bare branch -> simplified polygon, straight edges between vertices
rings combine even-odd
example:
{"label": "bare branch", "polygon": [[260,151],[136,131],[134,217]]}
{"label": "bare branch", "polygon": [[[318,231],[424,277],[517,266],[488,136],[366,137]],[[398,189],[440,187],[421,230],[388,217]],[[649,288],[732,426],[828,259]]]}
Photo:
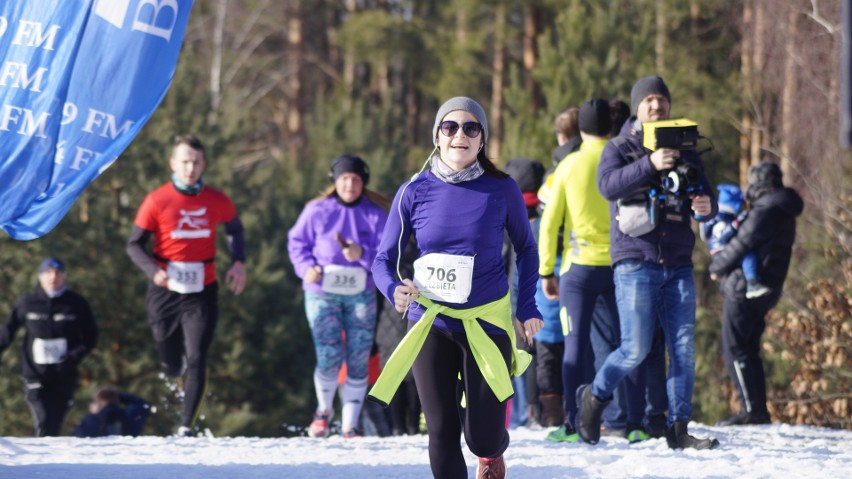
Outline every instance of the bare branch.
{"label": "bare branch", "polygon": [[828,20],[822,17],[819,10],[818,0],[811,0],[811,11],[805,14],[828,31],[829,34],[834,35],[839,31],[839,25],[832,23]]}

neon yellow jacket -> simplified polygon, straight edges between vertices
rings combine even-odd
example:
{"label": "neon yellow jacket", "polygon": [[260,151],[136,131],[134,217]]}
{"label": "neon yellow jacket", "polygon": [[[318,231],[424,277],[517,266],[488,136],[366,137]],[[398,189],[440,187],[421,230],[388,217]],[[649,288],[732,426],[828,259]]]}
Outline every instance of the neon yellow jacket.
{"label": "neon yellow jacket", "polygon": [[606,139],[583,141],[579,151],[570,154],[560,162],[553,174],[553,182],[550,189],[550,196],[547,202],[540,225],[539,240],[540,274],[545,276],[554,273],[559,229],[564,225],[564,245],[560,275],[566,272],[572,263],[590,266],[607,266],[611,265],[610,248],[610,230],[609,203],[600,193],[597,187],[597,170]]}
{"label": "neon yellow jacket", "polygon": [[[419,321],[407,333],[392,354],[377,381],[368,394],[384,405],[389,404],[399,386],[412,366],[429,332],[437,314],[441,314],[462,320],[465,331],[475,360],[484,378],[499,401],[503,401],[514,395],[509,372],[506,367],[499,349],[476,320],[481,319],[501,328],[508,334],[512,345],[516,344],[515,330],[512,323],[510,299],[508,294],[502,298],[480,306],[467,309],[456,309],[435,303],[422,295],[416,300],[427,309]],[[532,358],[527,352],[513,348],[511,374],[518,377],[529,365]]]}

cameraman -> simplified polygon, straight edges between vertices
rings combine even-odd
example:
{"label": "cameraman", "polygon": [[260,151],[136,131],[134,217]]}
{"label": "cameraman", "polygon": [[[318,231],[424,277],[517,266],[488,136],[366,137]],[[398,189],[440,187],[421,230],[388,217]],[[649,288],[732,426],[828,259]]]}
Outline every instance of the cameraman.
{"label": "cameraman", "polygon": [[[609,142],[604,149],[598,171],[598,186],[602,195],[610,202],[611,252],[622,341],[618,349],[610,354],[590,385],[578,388],[578,432],[584,441],[594,444],[599,440],[601,413],[621,380],[642,362],[651,349],[655,329],[660,321],[670,358],[668,376],[668,425],[665,437],[670,448],[710,449],[719,445],[716,439],[699,439],[687,434],[687,425],[692,415],[692,398],[694,386],[694,331],[696,303],[691,256],[695,241],[690,218],[705,221],[715,216],[718,207],[698,154],[693,150],[658,149],[652,152],[642,145],[642,128],[644,123],[669,119],[671,95],[663,80],[655,75],[639,79],[631,90],[632,109],[637,115],[625,123],[620,135]],[[659,189],[663,175],[683,162],[696,166],[698,190],[688,194],[667,194],[662,201],[651,202],[652,190]],[[629,198],[635,201],[630,209],[624,200]]]}

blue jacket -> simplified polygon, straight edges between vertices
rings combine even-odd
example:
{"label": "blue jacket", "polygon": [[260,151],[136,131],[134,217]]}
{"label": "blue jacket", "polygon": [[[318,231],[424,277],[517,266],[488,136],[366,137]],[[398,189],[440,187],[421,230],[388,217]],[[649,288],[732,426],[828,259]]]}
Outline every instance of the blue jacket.
{"label": "blue jacket", "polygon": [[[598,187],[601,193],[610,203],[610,229],[612,265],[626,259],[635,259],[667,266],[677,266],[692,265],[691,257],[695,242],[690,220],[693,216],[690,199],[685,195],[666,194],[663,208],[657,212],[659,220],[654,230],[639,237],[630,237],[620,231],[617,220],[616,200],[629,197],[639,192],[648,192],[653,188],[660,191],[661,173],[655,169],[649,158],[651,151],[642,146],[641,132],[634,129],[636,118],[632,117],[622,128],[619,136],[610,140],[604,148],[598,170]],[[713,218],[718,211],[718,205],[712,188],[706,177],[701,159],[694,150],[681,151],[681,159],[699,168],[702,193],[711,197],[712,210],[710,214],[696,219],[703,222]]]}
{"label": "blue jacket", "polygon": [[120,405],[110,404],[106,405],[97,413],[88,413],[72,433],[77,437],[100,437],[113,435],[136,436],[142,434],[146,420],[151,412],[151,406],[140,397],[123,392],[120,396]]}

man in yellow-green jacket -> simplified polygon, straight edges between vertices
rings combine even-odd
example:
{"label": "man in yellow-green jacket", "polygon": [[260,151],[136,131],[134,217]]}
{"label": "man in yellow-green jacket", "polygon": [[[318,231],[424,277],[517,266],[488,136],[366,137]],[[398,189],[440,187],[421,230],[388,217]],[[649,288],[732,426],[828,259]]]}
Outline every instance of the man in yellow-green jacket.
{"label": "man in yellow-green jacket", "polygon": [[[577,387],[584,383],[585,372],[590,370],[592,357],[590,335],[595,307],[599,296],[603,298],[603,318],[610,330],[618,331],[618,317],[610,253],[610,219],[608,202],[599,193],[596,184],[598,166],[602,152],[611,132],[611,118],[608,101],[593,98],[582,105],[579,115],[579,126],[583,142],[579,150],[567,156],[556,169],[551,188],[551,196],[542,218],[539,240],[540,272],[545,294],[549,299],[559,299],[565,346],[562,371],[564,390],[565,424],[548,435],[548,440],[559,442],[578,442],[579,438],[573,426],[578,406],[574,395]],[[554,270],[560,229],[564,229],[562,261],[558,281]],[[618,346],[607,344],[608,349]]]}

